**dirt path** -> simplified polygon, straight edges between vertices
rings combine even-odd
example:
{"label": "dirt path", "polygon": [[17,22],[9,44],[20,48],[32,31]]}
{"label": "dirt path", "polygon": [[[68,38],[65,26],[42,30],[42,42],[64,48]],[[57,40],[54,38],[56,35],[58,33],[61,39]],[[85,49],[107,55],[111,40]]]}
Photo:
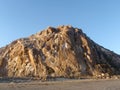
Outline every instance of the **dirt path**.
{"label": "dirt path", "polygon": [[17,83],[9,82],[11,83],[0,83],[0,90],[120,90],[120,80],[70,80],[66,81],[60,81],[44,82],[35,81],[31,82]]}

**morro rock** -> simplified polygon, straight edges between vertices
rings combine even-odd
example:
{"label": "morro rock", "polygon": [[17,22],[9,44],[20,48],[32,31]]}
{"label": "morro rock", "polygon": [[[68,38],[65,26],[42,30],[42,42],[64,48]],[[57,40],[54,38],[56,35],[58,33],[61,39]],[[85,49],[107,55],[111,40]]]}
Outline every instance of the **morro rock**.
{"label": "morro rock", "polygon": [[113,75],[116,75],[120,73],[120,56],[109,50],[97,44],[84,34],[81,29],[75,28],[71,26],[60,26],[56,28],[50,27],[27,38],[22,38],[14,41],[10,44],[2,48],[0,48],[0,77],[22,77],[20,78],[29,77],[34,77],[46,79],[47,77],[51,77],[55,78],[56,77],[75,78],[79,78],[83,76],[87,77],[88,76],[99,78],[104,77],[109,77]]}

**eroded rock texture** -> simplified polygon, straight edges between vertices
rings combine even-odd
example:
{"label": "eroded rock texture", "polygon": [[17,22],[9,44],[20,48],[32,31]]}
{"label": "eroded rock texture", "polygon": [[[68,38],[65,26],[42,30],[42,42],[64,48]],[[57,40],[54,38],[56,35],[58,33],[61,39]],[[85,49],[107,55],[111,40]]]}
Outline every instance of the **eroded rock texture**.
{"label": "eroded rock texture", "polygon": [[48,77],[64,77],[71,78],[69,77],[77,78],[82,76],[86,76],[101,77],[108,77],[112,75],[119,74],[120,70],[120,56],[100,46],[94,42],[83,33],[81,29],[70,27],[72,26],[61,26],[56,28],[50,27],[46,29],[27,38],[17,39],[19,40],[14,41],[10,44],[0,49],[0,76],[3,77],[33,77],[44,78],[44,79]]}

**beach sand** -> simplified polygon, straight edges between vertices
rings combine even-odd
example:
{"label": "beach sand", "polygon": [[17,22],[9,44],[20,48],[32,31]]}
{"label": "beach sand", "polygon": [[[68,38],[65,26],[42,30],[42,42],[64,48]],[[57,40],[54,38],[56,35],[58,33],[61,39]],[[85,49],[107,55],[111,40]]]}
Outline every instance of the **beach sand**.
{"label": "beach sand", "polygon": [[84,79],[86,80],[82,79],[84,80],[69,80],[53,81],[49,81],[43,82],[39,81],[35,81],[19,82],[20,81],[16,82],[0,82],[0,90],[120,90],[120,80],[96,80]]}

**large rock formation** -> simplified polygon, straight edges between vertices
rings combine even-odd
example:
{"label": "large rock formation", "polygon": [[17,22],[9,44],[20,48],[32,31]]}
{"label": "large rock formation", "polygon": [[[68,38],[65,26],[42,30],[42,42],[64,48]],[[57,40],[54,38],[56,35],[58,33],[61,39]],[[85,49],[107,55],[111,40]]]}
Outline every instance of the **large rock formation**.
{"label": "large rock formation", "polygon": [[70,77],[76,78],[84,76],[101,77],[110,77],[108,76],[119,74],[120,70],[120,56],[109,50],[104,48],[105,47],[100,46],[93,41],[84,34],[81,29],[70,27],[72,26],[61,26],[56,28],[50,27],[46,29],[27,38],[22,38],[14,41],[10,44],[0,49],[0,76],[3,77],[31,77],[44,78],[44,79],[48,77],[63,77],[72,78]]}

